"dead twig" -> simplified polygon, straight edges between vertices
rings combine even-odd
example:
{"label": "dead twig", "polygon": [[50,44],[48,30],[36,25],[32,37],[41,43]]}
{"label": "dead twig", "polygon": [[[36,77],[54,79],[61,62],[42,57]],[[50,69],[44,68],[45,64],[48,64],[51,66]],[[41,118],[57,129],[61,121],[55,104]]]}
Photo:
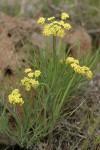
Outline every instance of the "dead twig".
{"label": "dead twig", "polygon": [[78,133],[76,133],[69,131],[68,133],[75,136],[76,137],[77,136],[83,139],[87,139],[86,138],[85,136]]}

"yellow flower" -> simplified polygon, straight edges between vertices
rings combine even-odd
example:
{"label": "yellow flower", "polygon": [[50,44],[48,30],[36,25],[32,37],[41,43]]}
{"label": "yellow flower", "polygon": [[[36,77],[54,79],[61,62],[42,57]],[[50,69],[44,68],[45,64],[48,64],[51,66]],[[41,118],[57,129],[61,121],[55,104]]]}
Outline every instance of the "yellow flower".
{"label": "yellow flower", "polygon": [[69,57],[66,59],[66,63],[72,63],[79,64],[79,61],[73,58],[74,57]]}
{"label": "yellow flower", "polygon": [[47,36],[51,35],[52,34],[48,25],[45,25],[44,27],[43,34]]}
{"label": "yellow flower", "polygon": [[25,78],[21,80],[22,85],[26,84],[24,83],[27,82],[28,82],[29,78],[25,77],[23,77]]}
{"label": "yellow flower", "polygon": [[30,91],[31,89],[31,85],[28,81],[27,83],[26,81],[25,86],[26,91]]}
{"label": "yellow flower", "polygon": [[74,70],[76,72],[80,74],[84,74],[83,73],[80,66],[75,63],[72,63],[71,66]]}
{"label": "yellow flower", "polygon": [[39,77],[41,73],[40,70],[36,70],[34,73],[35,77]]}
{"label": "yellow flower", "polygon": [[26,90],[29,91],[31,89],[30,78],[24,77],[25,78],[21,80],[21,84],[24,85]]}
{"label": "yellow flower", "polygon": [[36,87],[40,84],[39,83],[37,80],[30,78],[26,80],[25,78],[22,80],[21,81],[22,85],[24,85],[26,90],[29,91],[31,90],[31,86],[33,88],[38,88]]}
{"label": "yellow flower", "polygon": [[32,78],[33,76],[34,78],[34,74],[35,73],[32,72],[28,73],[28,77]]}
{"label": "yellow flower", "polygon": [[[82,66],[82,68],[79,64],[79,61],[73,58],[73,57],[69,57],[65,60],[65,64],[68,64],[69,62],[70,65],[76,73],[83,75],[85,75],[89,78],[91,79],[93,75],[92,71],[87,67],[86,66]],[[64,63],[64,60],[60,61],[63,63]]]}
{"label": "yellow flower", "polygon": [[60,37],[64,37],[65,33],[64,29],[62,29],[64,28],[60,26],[62,25],[59,25],[57,21],[55,21],[52,23],[44,26],[44,29],[43,34],[47,36],[51,35]]}
{"label": "yellow flower", "polygon": [[67,13],[62,13],[61,15],[61,19],[64,20],[70,17],[69,16]]}
{"label": "yellow flower", "polygon": [[49,21],[51,21],[55,19],[54,15],[53,17],[50,17],[46,19]]}
{"label": "yellow flower", "polygon": [[74,63],[74,60],[76,60],[72,57],[68,57],[66,60],[70,63]]}
{"label": "yellow flower", "polygon": [[[33,88],[37,88],[37,87],[39,84],[40,83],[36,80],[32,78],[35,77],[36,77],[36,78],[40,76],[41,73],[40,70],[36,70],[35,72],[31,72],[33,71],[31,70],[32,71],[27,74],[28,76],[29,77],[25,77],[21,80],[21,84],[26,87],[24,88],[28,91],[30,91],[32,87]],[[30,71],[28,70],[26,70],[26,72]]]}
{"label": "yellow flower", "polygon": [[33,79],[33,81],[31,78],[30,83],[31,83],[33,88],[37,88],[39,86],[39,82],[37,80]]}
{"label": "yellow flower", "polygon": [[72,26],[68,23],[66,23],[63,25],[66,30],[69,30],[71,27]]}
{"label": "yellow flower", "polygon": [[80,73],[78,74],[86,75],[90,80],[93,76],[93,73],[92,72],[89,68],[85,66],[81,67],[81,66],[75,63],[72,63],[71,66],[75,72]]}
{"label": "yellow flower", "polygon": [[57,32],[57,36],[63,38],[65,34],[64,29],[62,29]]}
{"label": "yellow flower", "polygon": [[[60,21],[56,21],[54,16],[49,18],[47,18],[47,21],[52,21],[50,23],[46,22],[48,23],[44,25],[43,34],[47,36],[54,35],[52,36],[57,36],[63,38],[65,34],[65,30],[69,30],[71,27],[72,26],[68,23],[66,23],[63,21],[65,19],[63,18],[67,18],[70,16],[68,14],[64,13],[62,13],[62,18],[63,20]],[[44,23],[46,19],[45,18],[41,17],[40,19],[39,17],[38,23],[42,23],[43,24]]]}
{"label": "yellow flower", "polygon": [[43,33],[45,36],[50,36],[51,34],[50,30],[44,30]]}
{"label": "yellow flower", "polygon": [[91,70],[87,72],[86,75],[90,80],[93,76],[93,72],[92,74]]}
{"label": "yellow flower", "polygon": [[85,75],[86,73],[83,67],[80,66],[81,70],[81,74]]}
{"label": "yellow flower", "polygon": [[14,89],[12,92],[13,96],[14,94],[18,94],[19,92],[19,90],[18,89]]}
{"label": "yellow flower", "polygon": [[65,24],[64,21],[61,20],[59,23],[59,25],[65,26],[63,25]]}
{"label": "yellow flower", "polygon": [[10,103],[14,105],[17,104],[21,105],[25,103],[24,102],[22,98],[21,99],[21,94],[20,94],[18,89],[14,89],[10,95],[8,97]]}
{"label": "yellow flower", "polygon": [[46,19],[44,17],[40,17],[37,22],[39,24],[44,24]]}
{"label": "yellow flower", "polygon": [[32,71],[32,69],[31,68],[27,68],[26,70],[25,68],[25,73],[28,73]]}
{"label": "yellow flower", "polygon": [[83,66],[83,70],[85,71],[89,71],[91,69],[87,68],[89,67]]}

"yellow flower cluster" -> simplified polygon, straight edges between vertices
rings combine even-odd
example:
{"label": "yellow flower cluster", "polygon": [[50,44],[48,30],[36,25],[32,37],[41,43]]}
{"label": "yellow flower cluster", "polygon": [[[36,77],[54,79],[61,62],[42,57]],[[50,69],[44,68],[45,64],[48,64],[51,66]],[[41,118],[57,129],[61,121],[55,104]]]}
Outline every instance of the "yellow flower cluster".
{"label": "yellow flower cluster", "polygon": [[61,62],[67,64],[69,63],[75,72],[80,74],[85,75],[89,78],[91,79],[93,75],[92,71],[87,67],[86,66],[82,66],[82,68],[79,64],[79,61],[73,58],[73,57],[69,57],[64,61]]}
{"label": "yellow flower cluster", "polygon": [[[37,88],[37,87],[39,84],[38,80],[34,79],[38,77],[39,77],[41,73],[40,70],[36,70],[35,72],[31,72],[33,71],[29,68],[28,67],[25,71],[25,74],[26,72],[28,77],[23,77],[25,78],[21,80],[21,84],[24,85],[26,90],[29,91],[32,89],[30,88]],[[33,79],[33,77],[34,77],[34,78]]]}
{"label": "yellow flower cluster", "polygon": [[64,20],[70,17],[69,16],[67,13],[62,13],[61,15],[61,19]]}
{"label": "yellow flower cluster", "polygon": [[[41,73],[40,70],[37,70],[34,72],[33,73],[31,68],[27,68],[26,70],[25,68],[25,74],[26,72],[28,77],[25,77],[25,78],[21,80],[21,84],[24,85],[26,90],[28,91],[32,88],[30,87],[36,88],[39,84],[40,83],[36,80],[34,79],[38,77],[39,77]],[[10,95],[8,97],[10,103],[14,105],[17,104],[21,105],[25,103],[24,102],[22,98],[21,99],[21,94],[20,94],[18,89],[14,89]]]}
{"label": "yellow flower cluster", "polygon": [[74,57],[69,57],[66,59],[66,63],[72,63],[79,64],[79,61],[73,58]]}
{"label": "yellow flower cluster", "polygon": [[45,18],[43,17],[41,17],[39,18],[37,23],[40,24],[44,24],[45,22]]}
{"label": "yellow flower cluster", "polygon": [[8,97],[10,103],[15,105],[16,104],[22,105],[24,102],[22,98],[21,99],[21,94],[20,94],[18,89],[14,89],[10,95]]}
{"label": "yellow flower cluster", "polygon": [[47,18],[48,21],[54,20],[56,18],[54,16],[52,17]]}
{"label": "yellow flower cluster", "polygon": [[[71,25],[70,24],[63,21],[64,20],[70,17],[69,16],[67,13],[62,13],[61,16],[61,20],[60,21],[56,21],[54,16],[46,19],[48,20],[46,21],[50,21],[48,23],[44,25],[43,34],[47,36],[54,35],[52,36],[57,36],[63,38],[65,34],[65,30],[69,30],[71,27]],[[40,17],[37,23],[43,24],[43,22],[44,24],[46,20],[45,17],[43,21],[43,17]]]}

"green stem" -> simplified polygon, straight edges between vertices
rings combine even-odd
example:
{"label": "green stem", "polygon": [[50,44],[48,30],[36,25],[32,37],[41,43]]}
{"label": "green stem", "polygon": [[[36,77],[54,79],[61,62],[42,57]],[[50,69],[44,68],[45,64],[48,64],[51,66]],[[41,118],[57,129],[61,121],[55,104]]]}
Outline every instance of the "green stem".
{"label": "green stem", "polygon": [[57,54],[56,53],[56,38],[57,37],[53,36],[53,53]]}
{"label": "green stem", "polygon": [[21,122],[20,118],[16,109],[16,106],[14,106],[14,114],[13,114],[16,121],[19,127],[20,125],[21,127]]}
{"label": "green stem", "polygon": [[53,36],[53,55],[54,63],[55,65],[56,57],[56,38],[57,37]]}
{"label": "green stem", "polygon": [[57,75],[57,60],[58,62],[57,58],[56,47],[56,38],[57,37],[53,36],[53,85],[55,83]]}
{"label": "green stem", "polygon": [[57,112],[59,113],[64,103],[66,97],[68,93],[73,81],[75,77],[76,73],[75,73],[69,83],[66,90],[65,91],[65,92],[61,101],[58,108]]}

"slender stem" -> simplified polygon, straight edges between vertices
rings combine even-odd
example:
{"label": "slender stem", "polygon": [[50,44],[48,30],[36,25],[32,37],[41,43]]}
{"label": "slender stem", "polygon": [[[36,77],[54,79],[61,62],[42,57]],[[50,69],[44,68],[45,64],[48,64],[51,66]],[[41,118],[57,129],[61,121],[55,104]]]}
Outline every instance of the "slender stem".
{"label": "slender stem", "polygon": [[56,53],[56,38],[57,37],[53,36],[53,53]]}
{"label": "slender stem", "polygon": [[73,81],[75,77],[76,73],[75,73],[72,78],[67,87],[67,89],[66,89],[62,99],[60,103],[57,111],[58,111],[59,114],[61,107],[62,109],[62,105],[64,104],[64,101],[68,93]]}
{"label": "slender stem", "polygon": [[57,59],[56,46],[56,38],[57,37],[53,36],[53,79],[55,80],[53,80],[55,84],[57,72]]}
{"label": "slender stem", "polygon": [[55,65],[56,57],[56,38],[57,37],[53,36],[53,53],[54,63]]}
{"label": "slender stem", "polygon": [[21,122],[20,118],[16,109],[16,106],[14,106],[14,114],[13,114],[18,125],[21,126]]}

